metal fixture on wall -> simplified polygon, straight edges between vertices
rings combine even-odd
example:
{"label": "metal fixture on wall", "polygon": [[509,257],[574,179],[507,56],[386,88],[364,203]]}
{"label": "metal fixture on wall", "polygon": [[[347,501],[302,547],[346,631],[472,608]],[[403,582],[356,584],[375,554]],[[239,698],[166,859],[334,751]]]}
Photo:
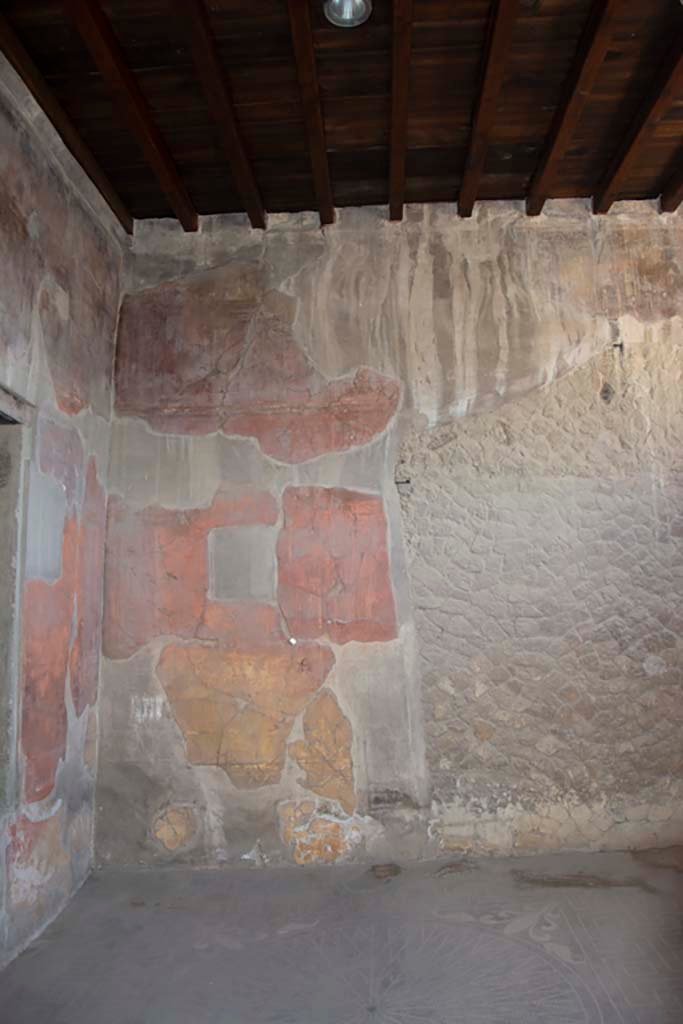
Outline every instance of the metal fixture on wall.
{"label": "metal fixture on wall", "polygon": [[367,21],[372,12],[372,0],[324,0],[324,12],[327,19],[336,27],[350,28],[358,26]]}

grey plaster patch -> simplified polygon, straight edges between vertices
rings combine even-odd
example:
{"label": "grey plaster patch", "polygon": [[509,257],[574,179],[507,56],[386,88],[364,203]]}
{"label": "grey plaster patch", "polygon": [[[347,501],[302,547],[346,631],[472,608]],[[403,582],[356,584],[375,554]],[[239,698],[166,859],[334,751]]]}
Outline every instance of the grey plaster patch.
{"label": "grey plaster patch", "polygon": [[149,430],[140,419],[120,418],[113,421],[110,469],[110,491],[121,495],[132,508],[158,504],[170,508],[195,508],[208,506],[214,498],[219,481],[241,484],[251,483],[267,490],[280,487],[285,478],[284,470],[261,454],[255,440],[228,438],[220,434],[205,436],[184,436],[157,434]]}
{"label": "grey plaster patch", "polygon": [[[336,661],[331,682],[343,708],[353,723],[353,757],[356,782],[365,808],[373,809],[373,794],[394,794],[384,805],[414,808],[424,805],[427,793],[418,684],[414,663],[414,642],[411,627],[402,627],[399,640],[382,643],[349,643],[335,649]],[[375,807],[381,807],[382,801],[375,800]]]}
{"label": "grey plaster patch", "polygon": [[63,535],[66,512],[66,494],[62,484],[50,477],[42,474],[33,463],[30,468],[25,570],[28,578],[41,578],[52,583],[60,578],[62,569],[62,553]]}
{"label": "grey plaster patch", "polygon": [[289,479],[294,486],[340,487],[352,490],[356,489],[377,493],[381,492],[387,479],[393,468],[393,459],[391,453],[391,430],[364,447],[324,455],[305,463],[292,466],[289,470]]}
{"label": "grey plaster patch", "polygon": [[[17,678],[14,661],[16,636],[15,631],[16,625],[18,552],[21,493],[22,427],[0,425],[0,565],[3,569],[0,573],[0,823],[13,805],[15,780],[14,747],[15,711],[17,704],[16,682]],[[3,886],[0,882],[0,918],[2,914]]]}
{"label": "grey plaster patch", "polygon": [[210,597],[219,600],[232,600],[249,599],[263,601],[274,601],[276,597],[276,559],[275,548],[278,531],[274,528],[259,526],[215,528],[209,535],[210,577]]}

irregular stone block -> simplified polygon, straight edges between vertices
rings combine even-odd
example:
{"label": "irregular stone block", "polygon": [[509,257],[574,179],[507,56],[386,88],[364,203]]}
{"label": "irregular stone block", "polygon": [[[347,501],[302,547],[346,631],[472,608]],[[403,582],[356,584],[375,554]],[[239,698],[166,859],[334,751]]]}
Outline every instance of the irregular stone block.
{"label": "irregular stone block", "polygon": [[390,640],[397,635],[397,626],[387,547],[387,524],[381,497],[337,488],[291,487],[283,493],[284,525],[277,544],[279,575],[278,597],[281,609],[293,637],[311,639],[326,635],[334,642]]}

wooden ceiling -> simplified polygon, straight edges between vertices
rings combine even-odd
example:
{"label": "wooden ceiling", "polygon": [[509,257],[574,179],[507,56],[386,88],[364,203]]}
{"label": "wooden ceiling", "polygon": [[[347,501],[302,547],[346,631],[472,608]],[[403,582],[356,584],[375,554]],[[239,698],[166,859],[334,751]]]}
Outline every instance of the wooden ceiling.
{"label": "wooden ceiling", "polygon": [[661,208],[672,212],[683,199],[683,6],[679,0],[377,0],[370,21],[353,31],[333,27],[324,18],[319,0],[1,0],[0,46],[129,232],[134,218],[176,216],[187,230],[197,229],[197,215],[246,211],[254,227],[264,227],[266,211],[318,210],[323,224],[334,219],[334,206],[388,204],[391,219],[401,219],[405,202],[456,201],[460,215],[469,216],[477,199],[526,199],[528,214],[537,215],[548,197],[592,196],[595,212],[606,212],[616,198],[661,198]]}

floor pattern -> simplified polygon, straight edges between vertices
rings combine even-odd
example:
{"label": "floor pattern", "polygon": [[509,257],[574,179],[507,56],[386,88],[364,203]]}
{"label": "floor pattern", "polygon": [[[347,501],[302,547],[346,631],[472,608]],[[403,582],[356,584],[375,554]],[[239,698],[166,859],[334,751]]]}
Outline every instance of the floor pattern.
{"label": "floor pattern", "polygon": [[404,866],[400,874],[378,879],[364,867],[217,871],[127,869],[97,872],[54,925],[0,976],[0,1018],[4,1024],[281,1024],[683,1024],[683,855],[673,850],[664,855],[594,854],[467,862],[463,860]]}

